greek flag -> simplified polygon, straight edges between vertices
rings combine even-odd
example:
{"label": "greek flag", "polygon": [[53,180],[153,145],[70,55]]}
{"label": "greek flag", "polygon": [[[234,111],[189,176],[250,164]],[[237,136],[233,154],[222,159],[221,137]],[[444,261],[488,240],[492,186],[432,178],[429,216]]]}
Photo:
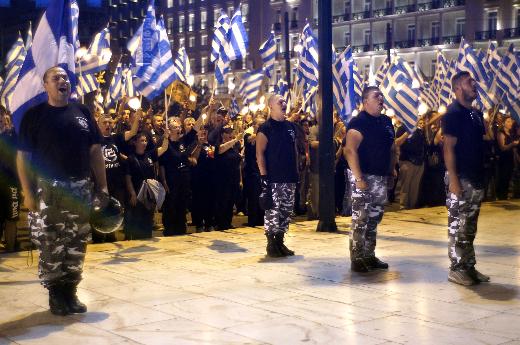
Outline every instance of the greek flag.
{"label": "greek flag", "polygon": [[123,94],[129,97],[134,97],[139,96],[139,92],[136,91],[134,87],[133,80],[134,79],[133,75],[132,68],[128,67],[124,67],[123,70]]}
{"label": "greek flag", "polygon": [[244,26],[240,9],[238,9],[234,14],[231,20],[231,24],[230,28],[228,32],[228,40],[227,38],[228,46],[227,56],[230,61],[238,59],[247,55],[247,50],[249,46],[249,42],[247,32]]}
{"label": "greek flag", "polygon": [[29,22],[29,28],[27,34],[25,46],[26,51],[28,51],[30,48],[32,44],[33,37],[32,26],[32,22]]}
{"label": "greek flag", "polygon": [[281,79],[280,79],[276,85],[274,87],[274,92],[279,95],[283,97],[287,104],[289,104],[290,96],[290,91],[288,83],[285,80]]}
{"label": "greek flag", "polygon": [[175,71],[176,79],[178,79],[184,82],[187,82],[187,78],[188,78],[191,72],[190,71],[190,63],[186,51],[184,47],[181,47],[178,51],[177,58],[176,56],[175,63]]}
{"label": "greek flag", "polygon": [[157,28],[159,32],[159,40],[158,44],[159,46],[160,62],[161,70],[160,68],[159,80],[158,80],[161,85],[161,90],[165,89],[177,78],[176,71],[176,65],[174,64],[170,43],[164,23],[162,15],[157,24]]}
{"label": "greek flag", "polygon": [[456,66],[458,61],[454,59],[449,64],[446,73],[439,95],[439,106],[443,105],[448,106],[451,102],[454,97],[451,85],[451,80],[455,73]]}
{"label": "greek flag", "polygon": [[495,73],[498,70],[502,59],[498,52],[498,51],[494,43],[490,42],[489,43],[489,44],[487,52],[487,63]]}
{"label": "greek flag", "polygon": [[299,55],[298,74],[299,78],[311,86],[317,86],[318,84],[319,73],[318,72],[318,45],[316,39],[313,34],[312,30],[309,23],[307,23],[304,28],[301,37],[303,42],[303,46],[302,50]]}
{"label": "greek flag", "polygon": [[112,104],[123,96],[123,68],[121,63],[118,63],[111,80],[108,92],[106,97],[105,104],[110,105]]}
{"label": "greek flag", "polygon": [[413,81],[417,81],[413,85],[419,87],[424,83],[424,81],[421,75],[413,68],[411,66],[408,62],[401,57],[397,56],[395,56],[395,60],[394,62],[402,72],[406,73],[409,78]]}
{"label": "greek flag", "polygon": [[435,76],[434,74],[433,81],[431,87],[431,88],[434,93],[434,94],[438,95],[442,87],[447,71],[447,67],[448,63],[446,59],[442,53],[438,51],[437,55],[436,62]]}
{"label": "greek flag", "polygon": [[239,114],[240,110],[238,103],[235,97],[233,97],[233,98],[230,105],[230,115],[231,119],[234,119]]}
{"label": "greek flag", "polygon": [[504,93],[503,98],[502,96],[502,101],[505,106],[513,119],[518,123],[520,123],[520,101],[512,96],[512,95],[508,93]]}
{"label": "greek flag", "polygon": [[438,103],[437,98],[435,93],[429,84],[425,82],[420,88],[420,100],[421,100],[427,105],[430,110],[437,109],[438,105],[437,106]]}
{"label": "greek flag", "polygon": [[219,59],[222,48],[227,45],[227,34],[231,25],[228,15],[222,12],[220,16],[217,21],[212,41],[212,48],[210,57],[210,61],[213,62],[217,61]]}
{"label": "greek flag", "polygon": [[355,91],[354,70],[354,61],[350,47],[347,47],[336,59],[333,63],[332,69],[333,75],[333,98],[336,109],[340,117],[344,122],[348,122],[354,109],[356,108],[357,100],[357,96]]}
{"label": "greek flag", "polygon": [[472,75],[474,79],[478,82],[486,83],[488,81],[487,72],[482,62],[478,58],[477,54],[469,44],[462,38],[459,49],[457,64],[457,71],[467,71]]}
{"label": "greek flag", "polygon": [[272,78],[272,72],[274,68],[276,56],[276,44],[275,37],[272,31],[269,37],[260,47],[259,50],[263,63],[263,68],[268,78]]}
{"label": "greek flag", "polygon": [[8,109],[10,110],[10,105],[13,93],[15,89],[19,74],[23,64],[26,56],[26,52],[24,43],[20,32],[18,38],[7,54],[6,63],[5,70],[6,68],[6,78],[3,86],[0,90],[0,103]]}
{"label": "greek flag", "polygon": [[257,70],[244,74],[242,83],[241,84],[239,90],[240,95],[243,97],[245,104],[249,104],[253,103],[256,99],[259,93],[263,80],[264,76],[261,70]]}
{"label": "greek flag", "polygon": [[77,35],[77,4],[75,0],[50,0],[49,5],[39,23],[34,36],[32,45],[28,52],[20,72],[11,103],[11,110],[13,114],[13,122],[18,131],[24,114],[29,108],[47,100],[47,95],[43,87],[42,78],[46,70],[54,66],[59,65],[68,73],[73,91],[75,87],[75,59],[74,55],[75,47],[75,32]]}
{"label": "greek flag", "polygon": [[511,94],[513,99],[517,98],[520,91],[520,71],[519,64],[517,61],[517,57],[514,51],[514,46],[512,43],[502,58],[500,66],[498,70],[498,77],[499,86],[505,91]]}
{"label": "greek flag", "polygon": [[317,114],[316,99],[317,89],[319,88],[315,87],[305,87],[303,91],[303,100],[301,109],[303,109],[305,113],[309,114],[310,118],[316,118]]}
{"label": "greek flag", "polygon": [[375,85],[379,87],[382,83],[384,79],[389,68],[389,63],[388,58],[385,58],[385,59],[378,69],[375,76]]}
{"label": "greek flag", "polygon": [[83,96],[87,94],[95,91],[99,89],[99,82],[98,82],[95,74],[93,73],[89,73],[85,74],[82,74],[78,76],[77,77],[76,94],[79,96]]}
{"label": "greek flag", "polygon": [[385,98],[386,105],[394,110],[396,115],[403,123],[409,132],[412,132],[416,126],[419,103],[419,88],[411,88],[412,81],[409,75],[396,65],[392,64],[389,69],[383,82],[383,86],[382,91]]}

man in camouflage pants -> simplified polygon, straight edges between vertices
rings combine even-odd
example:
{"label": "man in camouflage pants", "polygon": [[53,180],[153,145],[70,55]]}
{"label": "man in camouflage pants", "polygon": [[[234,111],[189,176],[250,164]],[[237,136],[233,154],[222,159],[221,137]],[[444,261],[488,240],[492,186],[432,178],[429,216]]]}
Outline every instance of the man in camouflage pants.
{"label": "man in camouflage pants", "polygon": [[60,67],[53,67],[46,71],[43,77],[44,86],[49,100],[32,108],[25,113],[20,126],[17,160],[17,168],[24,194],[24,201],[30,212],[29,217],[32,240],[40,251],[39,264],[39,275],[43,286],[49,290],[49,304],[51,312],[56,315],[63,315],[86,312],[86,306],[77,299],[77,286],[81,280],[87,240],[90,232],[89,217],[92,195],[91,175],[93,175],[97,192],[96,199],[107,199],[107,188],[104,161],[101,149],[101,135],[91,113],[82,105],[68,102],[71,88],[67,73]]}
{"label": "man in camouflage pants", "polygon": [[483,114],[471,106],[472,102],[477,98],[476,82],[468,72],[459,72],[452,79],[452,89],[457,99],[449,106],[445,115],[442,120],[442,127],[444,138],[444,158],[447,170],[445,178],[447,189],[448,227],[449,247],[448,252],[451,264],[448,280],[454,283],[467,286],[482,282],[487,282],[491,279],[475,269],[476,260],[473,244],[476,234],[480,205],[484,195],[484,137],[486,133]]}
{"label": "man in camouflage pants", "polygon": [[377,228],[382,219],[387,195],[388,180],[393,178],[395,161],[394,130],[391,119],[387,116],[382,114],[384,98],[379,89],[373,85],[364,89],[362,94],[363,110],[348,123],[347,130],[346,144],[344,148],[344,153],[349,165],[348,176],[351,183],[352,207],[352,224],[350,236],[350,248],[351,270],[355,272],[366,272],[376,269],[387,269],[389,265],[375,256]]}
{"label": "man in camouflage pants", "polygon": [[269,95],[268,102],[271,117],[259,127],[256,139],[256,156],[261,178],[262,190],[259,199],[259,204],[265,210],[264,221],[265,233],[268,242],[266,249],[268,257],[294,256],[294,252],[284,245],[284,236],[288,229],[292,211],[294,207],[295,191],[298,178],[296,140],[296,128],[294,123],[287,121],[285,117],[287,106],[284,99],[278,95]]}

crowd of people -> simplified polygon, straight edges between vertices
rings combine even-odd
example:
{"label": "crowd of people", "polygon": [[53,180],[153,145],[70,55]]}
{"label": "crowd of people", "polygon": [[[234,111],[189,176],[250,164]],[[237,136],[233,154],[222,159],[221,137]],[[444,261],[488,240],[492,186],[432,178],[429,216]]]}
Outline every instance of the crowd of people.
{"label": "crowd of people", "polygon": [[[261,192],[261,181],[256,156],[256,131],[269,117],[267,108],[231,118],[229,110],[213,98],[194,112],[182,107],[170,107],[168,117],[161,106],[151,106],[146,110],[135,110],[128,106],[128,99],[123,97],[115,108],[111,108],[105,113],[102,108],[95,108],[94,115],[101,134],[109,194],[118,199],[125,208],[124,235],[126,239],[150,238],[159,225],[154,223],[156,211],[161,213],[164,236],[187,234],[189,214],[196,232],[231,229],[234,215],[247,215],[247,226],[263,226],[264,212],[257,201]],[[396,116],[392,119],[398,158],[395,167],[396,178],[388,190],[388,202],[398,202],[401,209],[443,205],[446,201],[444,182],[443,137],[440,122],[443,115],[433,111],[419,118],[415,129],[411,134]],[[485,165],[485,200],[501,200],[520,197],[520,126],[512,118],[494,108],[486,116]],[[319,122],[302,112],[297,103],[287,115],[287,120],[295,124],[298,180],[296,187],[293,214],[304,215],[310,220],[318,219],[319,186],[318,155],[319,144],[318,131]],[[10,249],[14,249],[16,231],[12,220],[18,218],[20,199],[14,155],[16,144],[16,138],[9,115],[4,108],[0,108],[2,115],[0,119],[2,201],[0,209],[4,239]],[[334,112],[334,140],[336,152],[335,179],[335,202],[337,215],[348,216],[352,213],[352,193],[347,172],[349,168],[344,150],[346,135],[346,126]],[[165,189],[165,199],[161,209],[138,200],[140,190],[145,180],[157,180]],[[93,242],[116,241],[115,233],[109,235],[93,232]]]}

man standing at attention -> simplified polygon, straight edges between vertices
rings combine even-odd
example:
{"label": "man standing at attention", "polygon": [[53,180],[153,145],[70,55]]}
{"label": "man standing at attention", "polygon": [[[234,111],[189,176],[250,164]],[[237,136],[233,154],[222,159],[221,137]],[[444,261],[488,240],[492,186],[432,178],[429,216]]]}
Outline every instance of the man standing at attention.
{"label": "man standing at attention", "polygon": [[86,312],[86,306],[78,300],[76,293],[77,286],[81,280],[87,241],[90,232],[89,213],[92,200],[92,184],[90,176],[94,177],[97,201],[102,201],[108,198],[104,159],[101,149],[102,137],[91,113],[83,105],[69,102],[71,85],[66,71],[60,67],[52,67],[46,71],[43,77],[43,84],[49,100],[32,108],[25,113],[20,128],[17,159],[18,172],[25,198],[25,204],[30,212],[28,217],[31,230],[32,241],[39,248],[39,275],[43,286],[49,290],[49,303],[51,312],[56,315],[63,315]]}
{"label": "man standing at attention", "polygon": [[348,123],[346,141],[344,153],[349,165],[348,174],[352,190],[352,224],[350,236],[350,248],[351,270],[355,272],[366,272],[376,269],[388,269],[388,264],[378,259],[375,255],[377,228],[382,219],[387,195],[388,180],[392,180],[394,175],[395,157],[395,151],[394,140],[395,134],[391,119],[387,116],[382,114],[384,99],[380,90],[374,86],[369,86],[364,89],[362,93],[363,110]]}
{"label": "man standing at attention", "polygon": [[259,127],[256,139],[256,155],[261,177],[261,185],[262,189],[259,200],[261,207],[265,210],[264,223],[265,233],[268,242],[266,249],[268,257],[291,256],[295,253],[284,245],[284,236],[288,229],[290,220],[290,216],[294,206],[295,191],[298,178],[296,142],[296,129],[294,124],[286,120],[286,101],[279,95],[271,95],[267,98],[270,111],[270,118]]}
{"label": "man standing at attention", "polygon": [[451,264],[448,281],[467,286],[482,282],[487,282],[491,279],[475,269],[476,260],[473,244],[476,235],[478,218],[480,207],[484,194],[484,142],[485,128],[483,114],[471,106],[477,95],[476,82],[467,71],[456,73],[452,80],[452,89],[456,98],[448,108],[446,113],[442,120],[442,129],[444,137],[444,158],[447,171],[445,178],[445,182],[448,188],[447,195],[449,248],[448,252]]}

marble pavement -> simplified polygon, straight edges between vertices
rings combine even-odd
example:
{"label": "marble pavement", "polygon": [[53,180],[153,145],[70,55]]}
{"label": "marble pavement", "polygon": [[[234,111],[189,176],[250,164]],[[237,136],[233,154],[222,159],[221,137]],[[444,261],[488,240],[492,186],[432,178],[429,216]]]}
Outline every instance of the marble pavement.
{"label": "marble pavement", "polygon": [[316,222],[302,222],[291,224],[287,242],[297,255],[291,258],[265,259],[265,238],[261,228],[240,228],[224,232],[201,233],[178,237],[95,245],[89,245],[83,281],[78,292],[90,310],[86,314],[55,318],[48,310],[46,291],[39,285],[37,277],[37,252],[32,259],[27,252],[0,255],[0,344],[374,344],[520,344],[520,235],[520,201],[486,203],[482,210],[477,241],[478,269],[492,277],[492,283],[467,288],[449,283],[446,278],[448,270],[446,212],[442,207],[387,213],[379,231],[377,254],[390,264],[390,271],[355,274],[349,269],[348,246],[349,218],[337,218],[340,233],[316,233]]}

